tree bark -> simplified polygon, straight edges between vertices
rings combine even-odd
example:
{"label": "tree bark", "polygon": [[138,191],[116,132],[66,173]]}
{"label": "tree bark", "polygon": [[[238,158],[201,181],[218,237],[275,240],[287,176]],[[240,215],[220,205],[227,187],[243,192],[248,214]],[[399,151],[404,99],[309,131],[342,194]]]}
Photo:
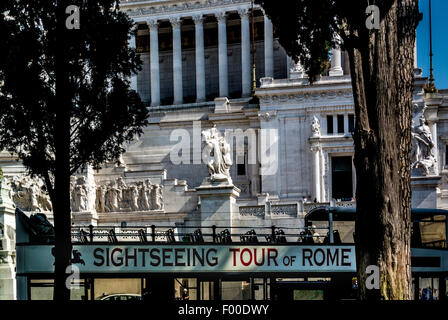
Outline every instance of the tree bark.
{"label": "tree bark", "polygon": [[55,272],[54,295],[53,299],[63,301],[70,299],[70,292],[65,283],[67,275],[66,272],[67,267],[71,265],[71,254],[72,246],[71,242],[70,191],[70,112],[71,102],[69,91],[68,64],[65,54],[68,49],[67,43],[69,38],[65,24],[65,8],[69,5],[66,0],[63,0],[58,3],[57,16],[56,44],[57,46],[55,58],[56,68],[56,120],[54,136],[55,138],[55,154],[56,160],[54,192],[54,199],[52,199],[54,217],[55,237]]}
{"label": "tree bark", "polygon": [[[410,217],[411,198],[410,175],[410,155],[413,89],[414,85],[414,56],[415,30],[418,23],[418,0],[396,0],[379,2],[381,21],[379,30],[370,30],[361,28],[355,32],[360,40],[355,47],[347,47],[349,53],[356,119],[356,126],[354,135],[355,153],[354,160],[357,181],[356,196],[357,207],[355,233],[360,299],[369,299],[402,300],[411,298],[410,241],[411,222]],[[370,265],[377,265],[380,271],[380,290],[370,290],[366,289],[366,268]]]}

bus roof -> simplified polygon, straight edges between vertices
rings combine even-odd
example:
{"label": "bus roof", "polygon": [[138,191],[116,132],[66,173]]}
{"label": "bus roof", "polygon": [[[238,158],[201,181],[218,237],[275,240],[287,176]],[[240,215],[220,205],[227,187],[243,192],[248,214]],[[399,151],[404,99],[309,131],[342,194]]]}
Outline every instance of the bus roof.
{"label": "bus roof", "polygon": [[[333,215],[333,221],[355,221],[356,207],[340,207],[320,206],[315,208],[314,208],[307,213],[305,217],[305,221],[328,221],[329,219],[328,215],[330,211]],[[441,215],[448,216],[448,210],[432,208],[411,208],[411,218],[414,222],[425,218]]]}

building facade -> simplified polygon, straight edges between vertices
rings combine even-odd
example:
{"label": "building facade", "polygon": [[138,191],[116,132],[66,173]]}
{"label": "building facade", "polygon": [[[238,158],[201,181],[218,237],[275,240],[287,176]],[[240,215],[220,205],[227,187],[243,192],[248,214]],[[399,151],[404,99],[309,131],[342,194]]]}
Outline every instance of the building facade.
{"label": "building facade", "polygon": [[[141,136],[126,146],[120,165],[107,164],[99,171],[87,168],[72,178],[72,220],[76,226],[169,226],[181,232],[197,226],[264,227],[304,228],[304,216],[311,209],[321,205],[355,207],[356,178],[353,163],[354,148],[352,136],[355,120],[351,81],[347,55],[339,48],[333,48],[327,72],[311,85],[300,65],[293,63],[279,43],[273,25],[260,7],[254,7],[254,58],[256,69],[256,93],[260,104],[251,104],[252,80],[251,2],[244,0],[130,0],[121,2],[121,7],[135,22],[137,34],[129,40],[143,59],[143,69],[131,79],[131,84],[149,108],[149,123]],[[415,85],[413,105],[413,134],[412,207],[448,208],[448,90],[440,90],[439,94],[430,96],[423,94],[427,80],[415,65]],[[42,187],[42,181],[29,178],[20,162],[4,152],[0,154],[0,160],[13,203],[28,214],[42,212],[52,221],[51,204]],[[222,148],[229,147],[222,154],[231,160],[224,159],[224,173],[215,167],[217,154],[207,154],[207,137],[214,136]],[[228,179],[212,181],[220,172]]]}

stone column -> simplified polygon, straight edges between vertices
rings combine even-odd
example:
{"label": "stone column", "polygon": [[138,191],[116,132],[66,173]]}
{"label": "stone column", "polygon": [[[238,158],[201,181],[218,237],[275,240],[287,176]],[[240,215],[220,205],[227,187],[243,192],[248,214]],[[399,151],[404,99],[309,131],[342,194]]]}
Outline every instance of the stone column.
{"label": "stone column", "polygon": [[261,111],[258,115],[260,123],[260,130],[257,130],[258,134],[257,135],[258,157],[260,160],[259,172],[260,180],[260,193],[268,193],[270,198],[277,197],[277,199],[281,188],[280,173],[280,167],[285,158],[280,156],[281,148],[280,143],[281,139],[280,135],[282,126],[284,123],[278,118],[275,111]]}
{"label": "stone column", "polygon": [[273,35],[273,26],[271,21],[265,14],[264,19],[264,33],[265,55],[265,77],[269,77],[274,78],[274,62]]}
{"label": "stone column", "polygon": [[321,196],[320,189],[321,191],[320,180],[320,153],[320,149],[318,145],[313,145],[315,146],[312,146],[311,150],[313,153],[313,162],[314,170],[313,174],[314,186],[314,198],[315,198],[317,202],[321,202]]}
{"label": "stone column", "polygon": [[[131,80],[130,87],[131,89],[137,91],[137,74],[132,74],[131,77],[130,82]],[[136,39],[134,35],[133,33],[129,41],[129,47],[133,49],[136,49]]]}
{"label": "stone column", "polygon": [[160,105],[160,79],[159,58],[158,35],[158,21],[153,19],[147,21],[150,31],[150,62],[151,84],[151,105],[156,106]]}
{"label": "stone column", "polygon": [[218,21],[218,42],[219,60],[218,64],[219,74],[219,93],[220,97],[225,97],[229,95],[228,86],[228,67],[227,46],[226,23],[226,12],[219,12],[215,14]]}
{"label": "stone column", "polygon": [[336,46],[338,47],[332,49],[331,67],[329,73],[330,76],[342,76],[343,74],[343,70],[341,64],[342,61],[341,56],[341,50],[339,46]]}
{"label": "stone column", "polygon": [[195,49],[196,71],[196,86],[197,102],[202,102],[206,100],[205,77],[205,63],[204,44],[203,21],[203,15],[197,15],[193,17],[195,25]]}
{"label": "stone column", "polygon": [[170,21],[172,25],[173,37],[173,86],[174,100],[174,104],[183,104],[183,95],[182,72],[182,60],[181,37],[181,21],[180,17],[171,17]]}
{"label": "stone column", "polygon": [[16,239],[16,222],[15,211],[13,203],[9,196],[9,189],[7,186],[0,167],[0,300],[13,300],[17,299],[15,261],[16,251],[15,247]]}
{"label": "stone column", "polygon": [[321,148],[320,153],[320,169],[322,173],[319,179],[319,181],[321,186],[320,190],[321,202],[325,202],[327,201],[326,196],[325,177],[324,178],[325,166],[325,161],[327,161],[324,153]]}
{"label": "stone column", "polygon": [[338,127],[337,118],[337,114],[334,114],[333,117],[333,135],[337,135],[338,133]]}
{"label": "stone column", "polygon": [[349,75],[350,75],[350,67],[349,56],[347,51],[343,51],[344,57],[344,74]]}
{"label": "stone column", "polygon": [[249,15],[248,17],[249,10],[246,8],[238,10],[238,12],[241,18],[241,49],[242,87],[242,95],[245,97],[250,96],[252,91],[251,84],[251,64],[250,41],[251,41],[250,36]]}
{"label": "stone column", "polygon": [[344,133],[345,135],[349,134],[349,123],[348,114],[344,114]]}

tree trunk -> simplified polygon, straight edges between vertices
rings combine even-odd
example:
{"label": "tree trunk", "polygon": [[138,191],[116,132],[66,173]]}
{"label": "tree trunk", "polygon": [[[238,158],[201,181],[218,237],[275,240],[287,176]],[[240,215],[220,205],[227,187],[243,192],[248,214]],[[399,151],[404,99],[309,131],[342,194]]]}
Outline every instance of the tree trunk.
{"label": "tree trunk", "polygon": [[[355,233],[360,299],[374,299],[397,300],[410,299],[411,293],[410,246],[410,213],[411,199],[410,176],[410,151],[412,114],[411,110],[414,82],[414,53],[415,31],[418,21],[418,4],[416,0],[396,0],[391,3],[387,1],[379,2],[381,17],[380,30],[357,29],[360,42],[353,48],[347,48],[349,53],[356,118],[356,125],[354,137],[355,151],[354,161],[357,181],[356,196],[357,208]],[[366,289],[366,268],[370,265],[377,265],[380,271],[380,290],[370,290]]]}
{"label": "tree trunk", "polygon": [[54,300],[70,300],[70,291],[65,283],[67,276],[66,271],[67,267],[71,265],[71,228],[70,205],[70,159],[69,155],[70,147],[70,115],[71,101],[69,92],[68,65],[65,54],[68,47],[67,43],[68,39],[67,30],[65,26],[65,8],[69,5],[66,0],[59,1],[57,12],[57,21],[56,42],[57,46],[55,59],[56,67],[56,105],[55,144],[55,149],[56,163],[54,193],[54,199],[52,199],[54,217],[55,237],[55,269]]}

